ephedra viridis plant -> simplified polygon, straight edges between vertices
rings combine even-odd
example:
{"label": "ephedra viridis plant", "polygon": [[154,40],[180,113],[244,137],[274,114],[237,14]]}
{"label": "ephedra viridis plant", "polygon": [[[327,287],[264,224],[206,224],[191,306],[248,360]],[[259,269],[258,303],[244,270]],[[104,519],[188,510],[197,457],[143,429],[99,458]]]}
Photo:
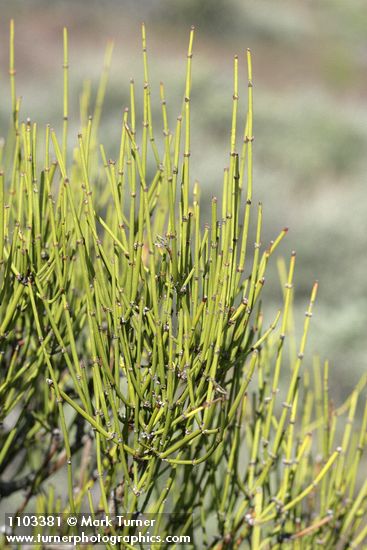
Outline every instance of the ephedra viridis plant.
{"label": "ephedra viridis plant", "polygon": [[[234,58],[234,80],[227,93],[233,100],[228,163],[224,173],[221,199],[212,198],[210,219],[203,219],[200,189],[190,173],[190,103],[194,29],[190,35],[181,112],[175,121],[168,120],[164,84],[160,86],[161,117],[158,123],[152,113],[145,30],[143,25],[143,102],[137,105],[134,81],[130,81],[130,102],[117,123],[121,130],[117,158],[111,161],[98,131],[113,48],[109,44],[95,102],[86,88],[81,92],[79,134],[74,136],[69,126],[68,35],[64,30],[63,95],[63,123],[57,131],[22,117],[16,89],[14,53],[14,23],[10,27],[10,55],[11,121],[1,148],[0,225],[0,280],[1,410],[0,491],[18,511],[108,514],[148,513],[160,515],[153,531],[159,535],[192,533],[195,548],[236,549],[317,548],[360,548],[366,536],[367,482],[358,474],[366,438],[367,408],[362,404],[365,376],[339,409],[333,404],[328,391],[329,363],[302,366],[317,287],[312,287],[299,343],[293,339],[292,299],[296,254],[278,262],[284,302],[272,323],[264,326],[261,296],[268,264],[287,232],[283,229],[268,246],[261,245],[262,205],[252,204],[253,84],[251,54]],[[239,90],[238,67],[247,64],[248,90]],[[186,520],[175,524],[174,513],[186,513]],[[352,424],[360,406],[362,421]],[[156,141],[153,126],[160,127]],[[246,102],[239,102],[239,95],[247,96]],[[249,218],[256,220],[254,233]]]}

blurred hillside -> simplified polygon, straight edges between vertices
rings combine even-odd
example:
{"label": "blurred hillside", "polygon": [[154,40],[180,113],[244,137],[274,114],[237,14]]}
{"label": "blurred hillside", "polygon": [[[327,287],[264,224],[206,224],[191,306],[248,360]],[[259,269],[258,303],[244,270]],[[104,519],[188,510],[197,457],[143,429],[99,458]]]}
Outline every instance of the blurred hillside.
{"label": "blurred hillside", "polygon": [[[161,0],[129,1],[97,0],[0,0],[0,90],[0,135],[6,134],[10,101],[7,71],[7,44],[9,18],[15,18],[16,43],[17,94],[22,96],[22,115],[44,124],[50,122],[56,129],[62,125],[62,26],[68,26],[70,34],[70,92],[74,122],[72,130],[76,134],[80,92],[84,79],[91,79],[94,94],[103,62],[103,52],[106,41],[111,38],[116,42],[101,134],[109,155],[113,158],[119,137],[121,112],[128,100],[128,83],[131,75],[142,88],[142,64],[140,54],[140,23],[143,19],[147,25],[153,102],[159,107],[159,81],[164,80],[172,126],[179,111],[183,88],[188,30],[192,23],[197,27],[193,74],[193,135],[192,176],[199,180],[207,197],[219,192],[223,168],[227,164],[232,90],[232,61],[234,53],[242,54],[240,109],[246,110],[245,51],[248,46],[253,50],[255,92],[255,179],[256,199],[264,202],[264,245],[285,225],[291,228],[281,251],[287,258],[293,248],[298,252],[297,267],[296,303],[300,326],[313,279],[320,279],[320,291],[313,324],[312,350],[330,358],[335,374],[333,391],[352,386],[365,368],[367,307],[366,202],[365,182],[367,163],[367,34],[367,6],[359,0],[349,4],[338,0],[317,3],[312,1],[254,2],[239,0]],[[267,296],[275,305],[281,297],[275,268],[267,284]]]}

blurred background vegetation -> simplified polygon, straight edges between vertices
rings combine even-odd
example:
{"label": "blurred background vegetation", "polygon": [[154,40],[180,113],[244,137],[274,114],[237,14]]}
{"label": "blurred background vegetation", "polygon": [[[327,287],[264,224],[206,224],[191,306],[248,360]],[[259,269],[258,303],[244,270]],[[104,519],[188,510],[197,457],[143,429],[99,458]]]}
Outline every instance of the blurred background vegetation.
{"label": "blurred background vegetation", "polygon": [[[285,0],[281,2],[234,0],[0,0],[0,91],[0,135],[6,135],[9,120],[10,98],[7,68],[8,19],[15,18],[16,43],[17,94],[22,96],[22,118],[30,117],[41,125],[48,123],[60,130],[62,121],[62,27],[68,25],[70,40],[70,93],[74,124],[71,131],[76,135],[80,95],[84,81],[90,78],[94,95],[103,63],[104,47],[108,39],[113,39],[115,46],[112,68],[100,135],[111,158],[117,151],[122,110],[127,105],[129,78],[134,77],[139,88],[143,84],[140,39],[140,22],[144,20],[147,26],[153,102],[159,118],[159,80],[165,83],[172,129],[181,104],[189,26],[197,26],[193,74],[193,119],[192,176],[201,183],[204,201],[220,191],[223,168],[227,165],[232,91],[232,61],[235,54],[242,56],[240,108],[244,116],[246,108],[245,51],[248,46],[253,51],[255,94],[255,180],[256,198],[264,203],[264,245],[286,225],[291,229],[281,251],[287,258],[293,248],[297,250],[296,307],[300,326],[313,279],[320,280],[320,291],[313,321],[312,351],[330,359],[333,371],[332,391],[336,399],[352,387],[365,368],[367,305],[366,205],[367,131],[367,34],[367,5],[363,2]],[[282,296],[275,267],[267,283],[267,298],[275,308]]]}

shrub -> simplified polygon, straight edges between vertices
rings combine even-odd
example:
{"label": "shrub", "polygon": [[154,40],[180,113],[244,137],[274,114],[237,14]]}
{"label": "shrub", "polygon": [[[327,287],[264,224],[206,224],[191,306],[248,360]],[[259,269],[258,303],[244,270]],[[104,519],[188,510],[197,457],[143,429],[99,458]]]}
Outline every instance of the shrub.
{"label": "shrub", "polygon": [[[294,338],[292,305],[295,253],[290,255],[289,266],[279,259],[279,270],[284,292],[284,303],[269,327],[264,325],[261,295],[268,263],[286,234],[286,228],[262,251],[262,205],[252,206],[253,88],[251,53],[247,52],[248,90],[247,113],[239,146],[237,119],[239,98],[238,57],[234,58],[233,113],[231,126],[229,165],[224,172],[222,199],[211,200],[211,220],[200,219],[200,188],[196,182],[191,196],[190,153],[190,107],[193,28],[190,35],[184,102],[172,132],[168,122],[164,87],[161,83],[163,140],[156,142],[153,127],[145,32],[143,25],[144,96],[140,131],[134,81],[130,83],[130,107],[123,112],[118,159],[110,161],[97,136],[111,56],[110,46],[93,110],[86,92],[81,95],[80,134],[71,150],[68,138],[68,40],[64,30],[64,92],[62,137],[47,125],[41,143],[38,124],[19,120],[20,101],[16,96],[13,41],[14,27],[11,23],[10,41],[11,127],[2,148],[0,199],[0,273],[1,413],[0,490],[3,498],[23,490],[25,495],[17,500],[16,511],[125,514],[170,512],[171,516],[161,515],[157,527],[159,535],[192,533],[195,548],[312,548],[321,543],[327,548],[357,548],[367,535],[365,519],[367,483],[360,484],[358,474],[366,440],[367,406],[357,430],[352,430],[358,402],[366,382],[365,376],[342,406],[336,408],[328,394],[328,363],[314,362],[313,376],[302,366],[317,287],[314,283],[297,352]],[[251,247],[250,215],[256,215],[255,247]],[[188,513],[186,522],[174,524],[175,513]],[[54,479],[57,471],[66,475],[68,491],[63,491],[63,476]],[[345,413],[347,417],[339,429],[336,420]]]}

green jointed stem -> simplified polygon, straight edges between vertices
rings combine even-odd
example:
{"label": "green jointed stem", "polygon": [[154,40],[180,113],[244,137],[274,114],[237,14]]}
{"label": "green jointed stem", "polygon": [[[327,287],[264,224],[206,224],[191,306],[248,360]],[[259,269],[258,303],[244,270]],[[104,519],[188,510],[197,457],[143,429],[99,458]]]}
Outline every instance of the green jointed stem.
{"label": "green jointed stem", "polygon": [[[182,110],[170,130],[171,113],[163,83],[159,89],[162,136],[156,140],[152,90],[148,70],[146,30],[142,25],[143,79],[142,94],[132,79],[129,86],[129,105],[118,124],[119,139],[116,160],[109,158],[109,149],[99,134],[113,46],[107,45],[103,70],[90,118],[91,83],[84,85],[80,101],[80,122],[69,121],[68,30],[63,30],[63,134],[47,125],[42,145],[39,138],[43,130],[33,121],[18,122],[20,106],[15,87],[14,25],[11,21],[9,57],[11,116],[10,134],[0,152],[0,420],[6,428],[0,432],[0,491],[8,491],[9,484],[3,483],[10,461],[16,456],[15,480],[22,480],[23,472],[37,471],[35,481],[27,485],[22,507],[29,509],[35,492],[35,509],[52,513],[62,510],[114,513],[159,512],[189,512],[176,531],[184,535],[192,526],[195,548],[278,548],[287,541],[297,550],[311,549],[318,540],[333,549],[340,539],[351,547],[358,547],[367,535],[363,521],[367,486],[359,481],[366,441],[367,404],[358,424],[359,407],[364,398],[367,376],[362,377],[355,389],[340,407],[334,407],[329,391],[330,371],[328,363],[314,362],[314,377],[302,364],[317,288],[314,284],[297,355],[293,310],[294,252],[287,271],[284,260],[278,261],[284,303],[272,322],[262,296],[268,268],[288,231],[284,228],[269,245],[262,247],[263,209],[259,203],[254,235],[250,223],[253,193],[253,81],[251,53],[247,51],[247,106],[242,113],[239,56],[234,58],[228,166],[224,169],[222,195],[211,199],[209,215],[204,207],[206,198],[190,167],[193,29],[190,33]],[[68,495],[64,501],[46,480],[66,463]],[[155,531],[161,535],[172,534],[169,520],[162,515]],[[339,425],[341,415],[348,416],[341,434]],[[239,130],[244,138],[239,151],[237,141]],[[81,131],[71,139],[71,129],[77,126]],[[341,439],[342,450],[332,451]],[[61,426],[61,439],[54,438]],[[52,454],[46,442],[52,441]]]}

